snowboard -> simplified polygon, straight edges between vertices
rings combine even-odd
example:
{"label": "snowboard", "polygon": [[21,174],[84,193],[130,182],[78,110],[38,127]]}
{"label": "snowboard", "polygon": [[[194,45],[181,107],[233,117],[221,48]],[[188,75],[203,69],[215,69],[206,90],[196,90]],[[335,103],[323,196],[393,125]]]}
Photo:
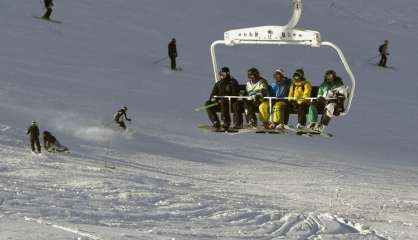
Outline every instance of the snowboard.
{"label": "snowboard", "polygon": [[295,133],[296,135],[301,136],[306,136],[310,137],[316,135],[327,138],[329,138],[333,137],[333,135],[329,133],[323,132],[325,131],[320,131],[308,128],[297,128],[293,126],[289,125],[285,125],[285,129],[286,129]]}
{"label": "snowboard", "polygon": [[34,18],[39,19],[53,23],[62,24],[62,21],[50,19],[46,19],[38,16],[34,16]]}
{"label": "snowboard", "polygon": [[261,133],[268,134],[288,134],[288,131],[285,129],[267,129],[263,127],[258,127],[256,131],[256,133],[258,133],[263,134]]}
{"label": "snowboard", "polygon": [[206,131],[213,132],[224,133],[235,134],[239,133],[239,130],[236,130],[230,129],[226,131],[222,129],[217,129],[213,127],[206,124],[200,123],[198,124],[198,128],[202,129]]}

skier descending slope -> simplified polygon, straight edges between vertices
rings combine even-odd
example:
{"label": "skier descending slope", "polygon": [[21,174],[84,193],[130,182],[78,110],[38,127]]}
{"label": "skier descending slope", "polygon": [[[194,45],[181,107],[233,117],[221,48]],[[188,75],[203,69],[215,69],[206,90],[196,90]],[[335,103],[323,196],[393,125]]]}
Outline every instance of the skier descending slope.
{"label": "skier descending slope", "polygon": [[378,51],[379,49],[380,56],[381,54],[381,59],[378,65],[384,67],[386,67],[387,61],[387,56],[390,54],[387,52],[388,48],[388,40],[386,40],[385,39],[384,44],[380,45]]}
{"label": "skier descending slope", "polygon": [[114,121],[124,130],[126,130],[126,125],[122,118],[124,118],[128,121],[129,121],[130,123],[131,119],[127,117],[127,111],[129,109],[125,106],[120,109],[114,114]]}
{"label": "skier descending slope", "polygon": [[[319,97],[317,101],[310,105],[308,117],[310,123],[309,124],[308,128],[314,128],[314,129],[322,132],[329,123],[333,116],[338,116],[342,110],[345,98],[347,97],[347,87],[343,83],[342,79],[338,76],[334,70],[328,70],[324,77],[324,82],[320,86],[317,97]],[[318,123],[318,113],[317,109],[325,109],[320,121]],[[327,98],[336,98],[334,99],[325,99]]]}
{"label": "skier descending slope", "polygon": [[53,1],[54,0],[43,0],[44,6],[46,11],[42,18],[47,19],[45,20],[50,20],[50,16],[51,16],[53,10],[52,7],[54,6]]}
{"label": "skier descending slope", "polygon": [[[40,132],[38,127],[36,121],[32,121],[32,123],[28,130],[27,131],[27,135],[30,135],[30,139],[32,152],[36,153],[41,153],[41,147],[39,139],[39,136]],[[35,146],[36,144],[37,152],[36,151]]]}
{"label": "skier descending slope", "polygon": [[176,40],[177,39],[173,38],[168,45],[168,55],[170,59],[171,65],[171,70],[177,70],[176,61],[176,59],[178,56],[176,44]]}
{"label": "skier descending slope", "polygon": [[[218,102],[218,105],[207,109],[208,116],[213,125],[214,130],[219,131],[219,130],[228,131],[231,123],[229,107],[229,103],[228,99],[217,99],[213,96],[238,96],[240,91],[239,84],[237,80],[230,76],[230,71],[228,67],[223,67],[219,73],[221,79],[214,86],[209,99],[205,104],[208,105]],[[235,108],[238,107],[235,103],[235,100],[231,100],[231,103],[234,108],[234,117],[234,122],[235,126],[242,125],[242,115],[237,117],[237,112]],[[221,124],[218,117],[216,112],[220,110],[221,113],[222,125]]]}

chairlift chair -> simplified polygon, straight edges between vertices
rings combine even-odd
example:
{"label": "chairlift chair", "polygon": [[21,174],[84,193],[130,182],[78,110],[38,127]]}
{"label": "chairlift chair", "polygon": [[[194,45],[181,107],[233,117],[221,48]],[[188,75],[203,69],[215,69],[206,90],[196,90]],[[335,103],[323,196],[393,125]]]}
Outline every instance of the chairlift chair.
{"label": "chairlift chair", "polygon": [[[287,25],[283,26],[263,26],[230,30],[224,33],[224,40],[220,40],[214,41],[211,45],[211,53],[213,68],[215,82],[219,81],[219,68],[217,64],[216,52],[215,51],[216,46],[221,45],[229,46],[242,45],[293,45],[311,47],[319,47],[326,46],[330,47],[336,51],[351,81],[351,88],[349,89],[344,112],[340,113],[340,116],[347,115],[350,109],[355,90],[355,78],[345,57],[341,49],[336,45],[331,42],[326,41],[322,41],[320,33],[317,31],[295,28],[302,14],[303,6],[303,0],[293,0],[293,14]],[[274,97],[268,97],[271,112],[272,99],[279,99]],[[243,97],[224,96],[230,100],[234,98],[241,98]],[[315,98],[310,98],[310,100],[317,99]]]}

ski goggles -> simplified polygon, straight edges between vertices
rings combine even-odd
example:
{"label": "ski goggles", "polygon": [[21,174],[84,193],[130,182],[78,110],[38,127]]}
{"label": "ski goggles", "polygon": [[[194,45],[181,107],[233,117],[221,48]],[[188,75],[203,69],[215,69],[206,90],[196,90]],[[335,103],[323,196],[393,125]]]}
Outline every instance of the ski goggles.
{"label": "ski goggles", "polygon": [[293,79],[297,80],[301,79],[301,75],[299,73],[295,73],[294,75],[293,73]]}

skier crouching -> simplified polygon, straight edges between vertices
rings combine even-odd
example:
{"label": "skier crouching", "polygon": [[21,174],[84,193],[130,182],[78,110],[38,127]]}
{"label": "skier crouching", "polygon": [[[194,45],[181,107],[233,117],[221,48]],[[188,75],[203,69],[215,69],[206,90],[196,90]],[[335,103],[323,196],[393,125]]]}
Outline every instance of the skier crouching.
{"label": "skier crouching", "polygon": [[[309,110],[308,118],[310,123],[308,127],[319,131],[323,131],[330,121],[333,116],[338,116],[342,110],[344,102],[347,96],[347,87],[343,83],[342,79],[338,76],[334,70],[328,70],[324,77],[324,82],[320,85],[317,96],[318,100],[314,103],[310,105]],[[324,113],[318,123],[318,109],[324,109]],[[327,99],[329,98],[335,98],[333,99]]]}
{"label": "skier crouching", "polygon": [[122,118],[124,118],[128,121],[129,121],[130,123],[131,119],[127,117],[127,111],[129,109],[125,106],[120,109],[114,114],[114,121],[124,130],[126,130],[126,125]]}
{"label": "skier crouching", "polygon": [[56,138],[50,132],[46,131],[44,131],[43,134],[44,148],[49,152],[63,152],[68,151],[68,148],[64,146],[62,146]]}

